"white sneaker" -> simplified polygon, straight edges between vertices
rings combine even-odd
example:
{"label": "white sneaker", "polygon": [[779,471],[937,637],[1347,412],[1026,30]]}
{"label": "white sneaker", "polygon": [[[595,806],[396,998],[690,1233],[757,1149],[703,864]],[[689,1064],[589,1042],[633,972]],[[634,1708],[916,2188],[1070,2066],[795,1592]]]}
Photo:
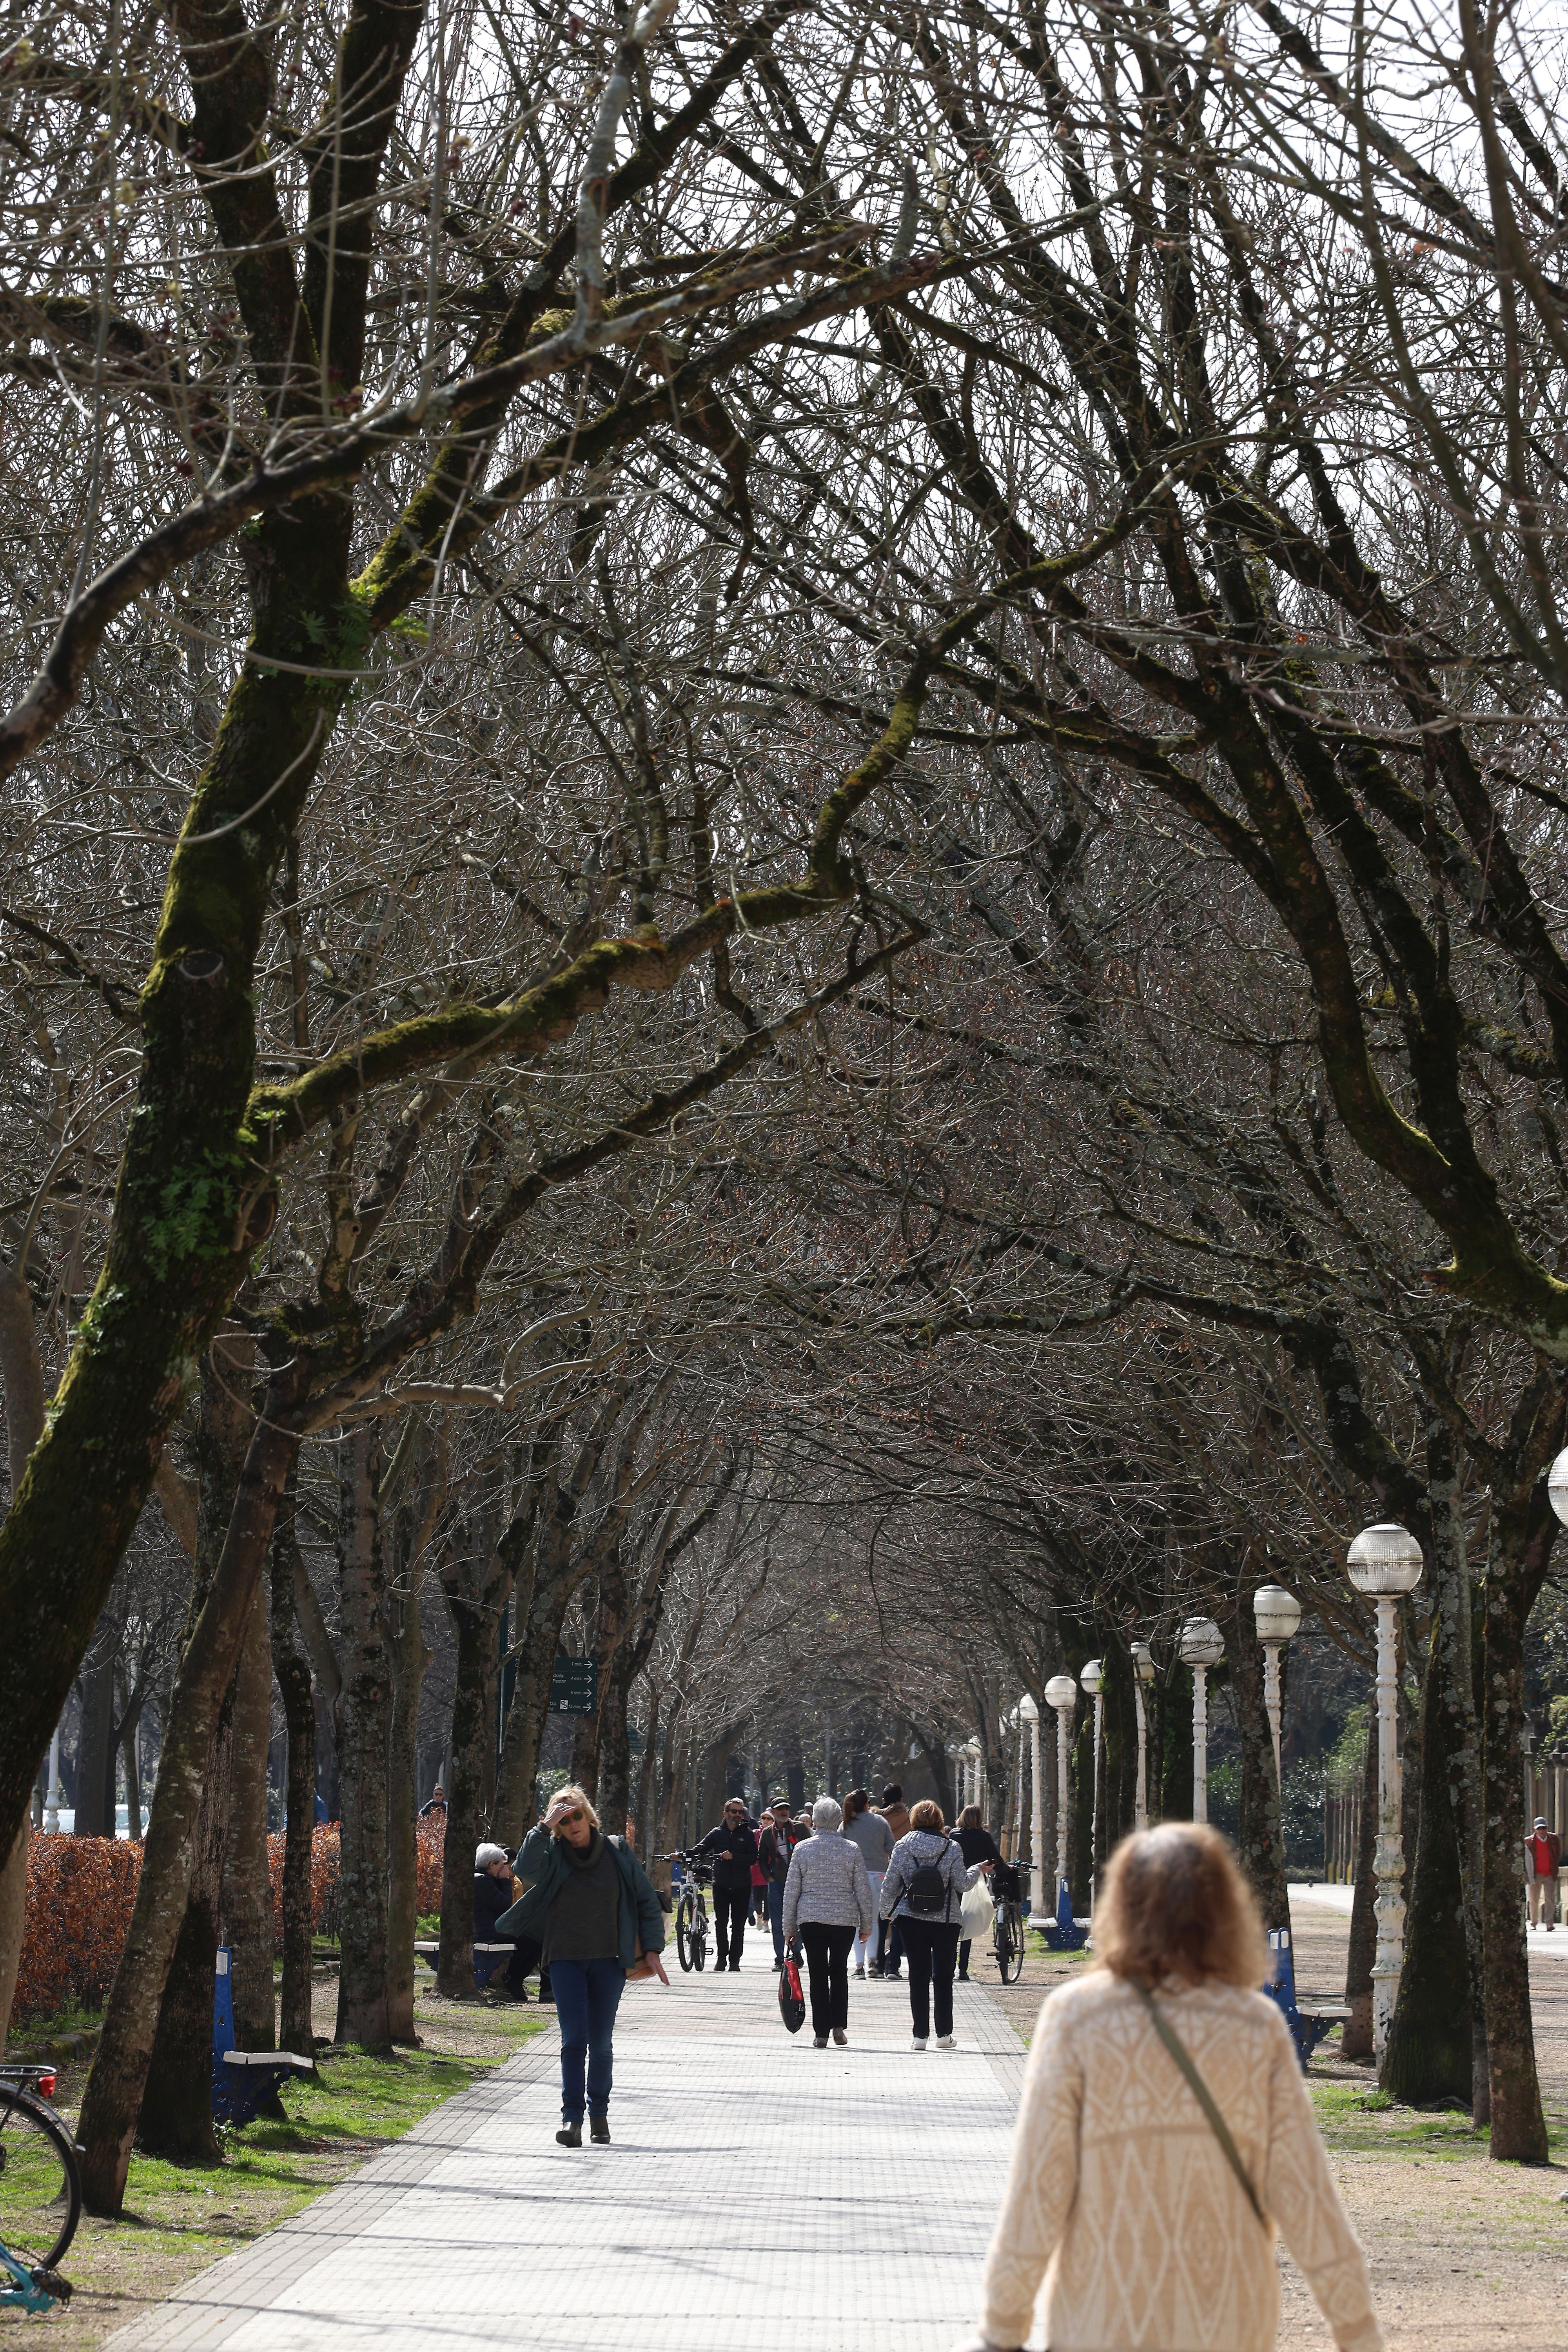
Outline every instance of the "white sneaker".
{"label": "white sneaker", "polygon": [[937,2046],[942,2049],[952,2049],[956,2047],[955,2036],[950,2035],[937,2037]]}
{"label": "white sneaker", "polygon": [[927,2042],[925,2038],[918,2037],[913,2037],[911,2041],[911,2052],[919,2053],[926,2053]]}

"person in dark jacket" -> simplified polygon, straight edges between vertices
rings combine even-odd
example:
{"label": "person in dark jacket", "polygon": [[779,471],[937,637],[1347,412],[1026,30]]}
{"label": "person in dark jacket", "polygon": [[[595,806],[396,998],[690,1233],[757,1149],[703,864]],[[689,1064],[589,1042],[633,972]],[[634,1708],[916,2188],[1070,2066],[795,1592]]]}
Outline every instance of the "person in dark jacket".
{"label": "person in dark jacket", "polygon": [[740,1969],[746,1920],[751,1902],[752,1869],[757,1859],[757,1834],[748,1820],[743,1801],[734,1798],[726,1802],[721,1821],[700,1841],[696,1852],[712,1856],[717,1970]]}
{"label": "person in dark jacket", "polygon": [[603,1834],[594,1805],[581,1788],[569,1783],[553,1797],[542,1822],[529,1832],[517,1856],[517,1874],[526,1892],[497,1923],[501,1935],[538,1937],[551,1972],[561,2032],[563,2124],[555,2137],[563,2146],[580,2147],[585,2109],[594,2142],[609,2142],[607,2106],[612,2085],[612,2029],[627,1975],[645,1955],[660,1981],[668,1982],[660,1956],[665,1941],[664,1916],[657,1892],[625,1839]]}
{"label": "person in dark jacket", "polygon": [[499,1979],[504,1990],[515,2000],[527,2001],[526,1977],[538,1964],[540,1949],[537,1939],[512,1939],[515,1947],[510,1955],[486,1955],[476,1948],[484,1944],[510,1940],[500,1936],[497,1924],[516,1900],[510,1864],[503,1847],[483,1843],[475,1851],[473,1933],[476,1974],[481,1985],[492,1984]]}
{"label": "person in dark jacket", "polygon": [[[972,1804],[960,1811],[953,1833],[967,1868],[984,1864],[994,1865],[1003,1860],[1000,1851],[984,1825],[980,1806]],[[972,1943],[967,1938],[959,1944],[958,1981],[967,1981]]]}
{"label": "person in dark jacket", "polygon": [[791,1816],[787,1797],[773,1800],[758,1842],[758,1860],[766,1882],[768,1916],[774,1947],[773,1972],[781,1972],[784,1955],[783,1906],[791,1855],[801,1836]]}

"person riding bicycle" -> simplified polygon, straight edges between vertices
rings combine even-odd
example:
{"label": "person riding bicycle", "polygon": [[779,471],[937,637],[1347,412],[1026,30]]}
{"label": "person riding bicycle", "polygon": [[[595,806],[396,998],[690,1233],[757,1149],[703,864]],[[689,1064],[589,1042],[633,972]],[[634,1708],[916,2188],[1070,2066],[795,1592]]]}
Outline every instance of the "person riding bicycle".
{"label": "person riding bicycle", "polygon": [[711,1858],[717,1970],[739,1971],[746,1919],[752,1898],[752,1870],[758,1858],[757,1838],[742,1799],[732,1798],[725,1803],[721,1821],[700,1841],[694,1852]]}
{"label": "person riding bicycle", "polygon": [[[971,1868],[979,1864],[998,1864],[1003,1858],[994,1840],[984,1826],[980,1807],[975,1803],[964,1807],[958,1815],[953,1832],[966,1865]],[[972,1942],[966,1938],[959,1944],[957,1981],[967,1981]],[[997,1886],[994,1877],[993,1891]]]}
{"label": "person riding bicycle", "polygon": [[788,1798],[781,1796],[772,1801],[768,1819],[763,1824],[758,1844],[758,1863],[766,1882],[767,1907],[774,1948],[773,1972],[782,1971],[784,1950],[783,1908],[784,1889],[793,1852],[803,1837],[791,1814]]}

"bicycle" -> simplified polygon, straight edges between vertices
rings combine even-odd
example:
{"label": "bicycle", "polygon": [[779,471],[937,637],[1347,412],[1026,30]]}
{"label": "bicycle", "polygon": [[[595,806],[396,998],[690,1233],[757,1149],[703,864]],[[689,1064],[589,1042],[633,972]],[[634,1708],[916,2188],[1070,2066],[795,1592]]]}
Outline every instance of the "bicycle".
{"label": "bicycle", "polygon": [[710,1864],[695,1853],[675,1853],[662,1858],[681,1865],[683,1874],[675,1913],[675,1929],[678,1956],[682,1971],[702,1971],[706,1964],[710,1929],[710,1923],[703,1890],[706,1876],[710,1876]]}
{"label": "bicycle", "polygon": [[1025,1954],[1025,1925],[1017,1872],[1009,1865],[998,1864],[991,1874],[991,1890],[994,1906],[993,1950],[1004,1984],[1015,1981],[1021,1976]]}
{"label": "bicycle", "polygon": [[76,2147],[68,2124],[47,2100],[56,2088],[56,2070],[45,2065],[0,2065],[0,2307],[36,2313],[69,2300],[71,2287],[55,2269],[73,2239],[81,2213],[81,2186]]}

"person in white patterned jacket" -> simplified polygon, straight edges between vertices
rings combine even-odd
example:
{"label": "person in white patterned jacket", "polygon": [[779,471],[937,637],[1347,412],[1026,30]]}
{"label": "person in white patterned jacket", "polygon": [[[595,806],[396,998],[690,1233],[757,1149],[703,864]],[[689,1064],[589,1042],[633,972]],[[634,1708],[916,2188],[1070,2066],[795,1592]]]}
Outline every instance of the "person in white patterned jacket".
{"label": "person in white patterned jacket", "polygon": [[1042,2342],[1067,2352],[1272,2352],[1280,2313],[1276,2229],[1299,2265],[1340,2352],[1382,2352],[1365,2257],[1339,2200],[1284,2015],[1261,1990],[1268,1955],[1255,1902],[1224,1840],[1205,1826],[1174,1822],[1125,1839],[1113,1855],[1095,1912],[1096,1970],[1047,1997],[1030,2050],[1007,2187],[986,2262],[979,2329],[962,2352],[1015,2352],[1030,2339],[1037,2295],[1046,2283]]}
{"label": "person in white patterned jacket", "polygon": [[858,1847],[842,1834],[842,1811],[836,1800],[824,1794],[812,1807],[812,1836],[794,1848],[784,1888],[783,1923],[785,1938],[798,1937],[807,1958],[814,2046],[826,2048],[829,2036],[840,2046],[847,2042],[847,1958],[858,1932],[863,1938],[871,1933],[875,1914],[865,1863]]}

